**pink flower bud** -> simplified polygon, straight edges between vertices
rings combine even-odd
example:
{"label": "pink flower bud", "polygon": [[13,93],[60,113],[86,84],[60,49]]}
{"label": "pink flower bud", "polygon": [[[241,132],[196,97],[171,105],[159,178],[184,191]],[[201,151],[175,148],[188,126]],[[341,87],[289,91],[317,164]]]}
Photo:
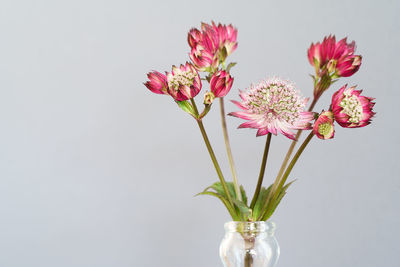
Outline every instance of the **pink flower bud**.
{"label": "pink flower bud", "polygon": [[213,74],[210,81],[210,86],[211,90],[215,96],[216,97],[223,97],[227,95],[227,94],[230,90],[232,86],[234,78],[231,77],[230,74],[223,70],[222,71],[220,70]]}
{"label": "pink flower bud", "polygon": [[152,71],[147,74],[147,78],[150,80],[143,84],[148,88],[148,89],[154,93],[159,94],[168,94],[167,89],[168,88],[167,79],[166,75],[156,71]]}
{"label": "pink flower bud", "polygon": [[180,67],[173,66],[171,72],[167,73],[168,92],[174,99],[178,101],[182,101],[190,99],[196,96],[200,91],[202,86],[200,78],[196,69],[189,62],[184,65],[180,65]]}
{"label": "pink flower bud", "polygon": [[334,137],[334,122],[333,113],[330,111],[323,111],[319,116],[315,123],[313,128],[313,132],[318,138],[326,140],[326,139],[330,139]]}
{"label": "pink flower bud", "polygon": [[371,118],[375,115],[372,109],[375,104],[373,101],[374,99],[369,97],[361,96],[362,90],[355,90],[355,86],[347,88],[346,89],[347,85],[345,85],[335,93],[332,98],[332,111],[334,115],[335,120],[343,127],[348,128],[363,127],[371,123]]}

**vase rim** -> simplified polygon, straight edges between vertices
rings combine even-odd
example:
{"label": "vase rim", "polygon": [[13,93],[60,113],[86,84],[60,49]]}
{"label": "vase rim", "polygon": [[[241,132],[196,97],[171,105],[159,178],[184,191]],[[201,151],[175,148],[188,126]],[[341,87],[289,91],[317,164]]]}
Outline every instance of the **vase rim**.
{"label": "vase rim", "polygon": [[267,232],[274,233],[275,229],[276,229],[276,225],[274,222],[270,221],[255,221],[251,222],[243,221],[229,221],[224,224],[225,231],[228,232],[237,232],[239,228],[241,231],[250,232]]}

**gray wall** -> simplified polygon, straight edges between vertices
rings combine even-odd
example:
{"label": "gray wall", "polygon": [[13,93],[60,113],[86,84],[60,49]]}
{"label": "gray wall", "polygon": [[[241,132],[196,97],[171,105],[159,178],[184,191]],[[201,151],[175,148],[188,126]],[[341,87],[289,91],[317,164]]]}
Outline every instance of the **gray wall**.
{"label": "gray wall", "polygon": [[[188,58],[187,31],[201,22],[214,20],[236,25],[239,30],[239,47],[230,60],[240,62],[234,69],[235,83],[228,99],[238,99],[237,91],[269,75],[279,75],[293,80],[306,96],[312,96],[312,84],[309,75],[313,70],[306,59],[306,50],[311,42],[331,33],[357,41],[357,53],[363,54],[363,65],[355,76],[339,81],[321,100],[316,109],[326,108],[333,90],[346,83],[357,84],[367,95],[376,97],[376,117],[369,127],[351,130],[338,127],[334,141],[313,140],[291,177],[297,180],[273,217],[278,227],[276,235],[281,246],[280,267],[399,266],[399,204],[400,198],[398,122],[398,72],[400,36],[399,1],[158,1],[26,1],[2,1],[0,14],[0,267],[80,267],[177,266],[192,267],[219,266],[218,247],[223,234],[223,223],[229,220],[228,214],[216,199],[192,196],[217,179],[195,123],[188,115],[180,111],[169,97],[151,94],[143,85],[149,69],[168,70],[172,64],[184,63]],[[236,130],[239,119],[227,118],[240,181],[253,193],[265,138],[255,138],[255,130]],[[205,123],[225,172],[229,174],[225,156],[217,109],[211,111]],[[266,181],[271,182],[289,144],[288,138],[273,137]],[[227,104],[227,111],[235,110],[232,104]]]}

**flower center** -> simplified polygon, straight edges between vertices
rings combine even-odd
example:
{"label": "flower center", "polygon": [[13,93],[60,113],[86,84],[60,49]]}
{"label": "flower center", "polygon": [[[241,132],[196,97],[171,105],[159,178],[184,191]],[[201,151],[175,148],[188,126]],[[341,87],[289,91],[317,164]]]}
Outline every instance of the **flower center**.
{"label": "flower center", "polygon": [[363,110],[362,105],[357,96],[345,91],[343,100],[340,102],[339,106],[343,108],[342,112],[349,116],[349,122],[354,123],[358,123],[362,120],[363,116]]}
{"label": "flower center", "polygon": [[248,97],[244,104],[253,113],[264,115],[264,119],[268,121],[276,120],[283,120],[292,125],[298,118],[305,105],[302,97],[300,97],[291,85],[280,82],[275,83],[262,83],[251,89],[248,94]]}
{"label": "flower center", "polygon": [[168,85],[169,87],[174,89],[174,90],[178,91],[181,85],[190,87],[191,86],[193,85],[193,80],[194,82],[195,75],[193,72],[189,71],[182,71],[182,72],[174,74],[171,79],[168,79]]}
{"label": "flower center", "polygon": [[329,123],[323,123],[318,126],[318,130],[319,134],[320,134],[324,136],[328,135],[332,132],[332,128],[333,128],[331,124]]}

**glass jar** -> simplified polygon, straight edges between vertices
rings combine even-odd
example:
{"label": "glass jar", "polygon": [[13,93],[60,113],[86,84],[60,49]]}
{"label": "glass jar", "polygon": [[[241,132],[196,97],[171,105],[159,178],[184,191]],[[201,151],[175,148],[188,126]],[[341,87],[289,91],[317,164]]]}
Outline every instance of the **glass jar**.
{"label": "glass jar", "polygon": [[278,260],[280,252],[279,246],[275,237],[274,238],[275,226],[273,222],[266,221],[248,222],[242,222],[233,221],[225,223],[225,235],[220,245],[220,257],[225,267],[274,267]]}

